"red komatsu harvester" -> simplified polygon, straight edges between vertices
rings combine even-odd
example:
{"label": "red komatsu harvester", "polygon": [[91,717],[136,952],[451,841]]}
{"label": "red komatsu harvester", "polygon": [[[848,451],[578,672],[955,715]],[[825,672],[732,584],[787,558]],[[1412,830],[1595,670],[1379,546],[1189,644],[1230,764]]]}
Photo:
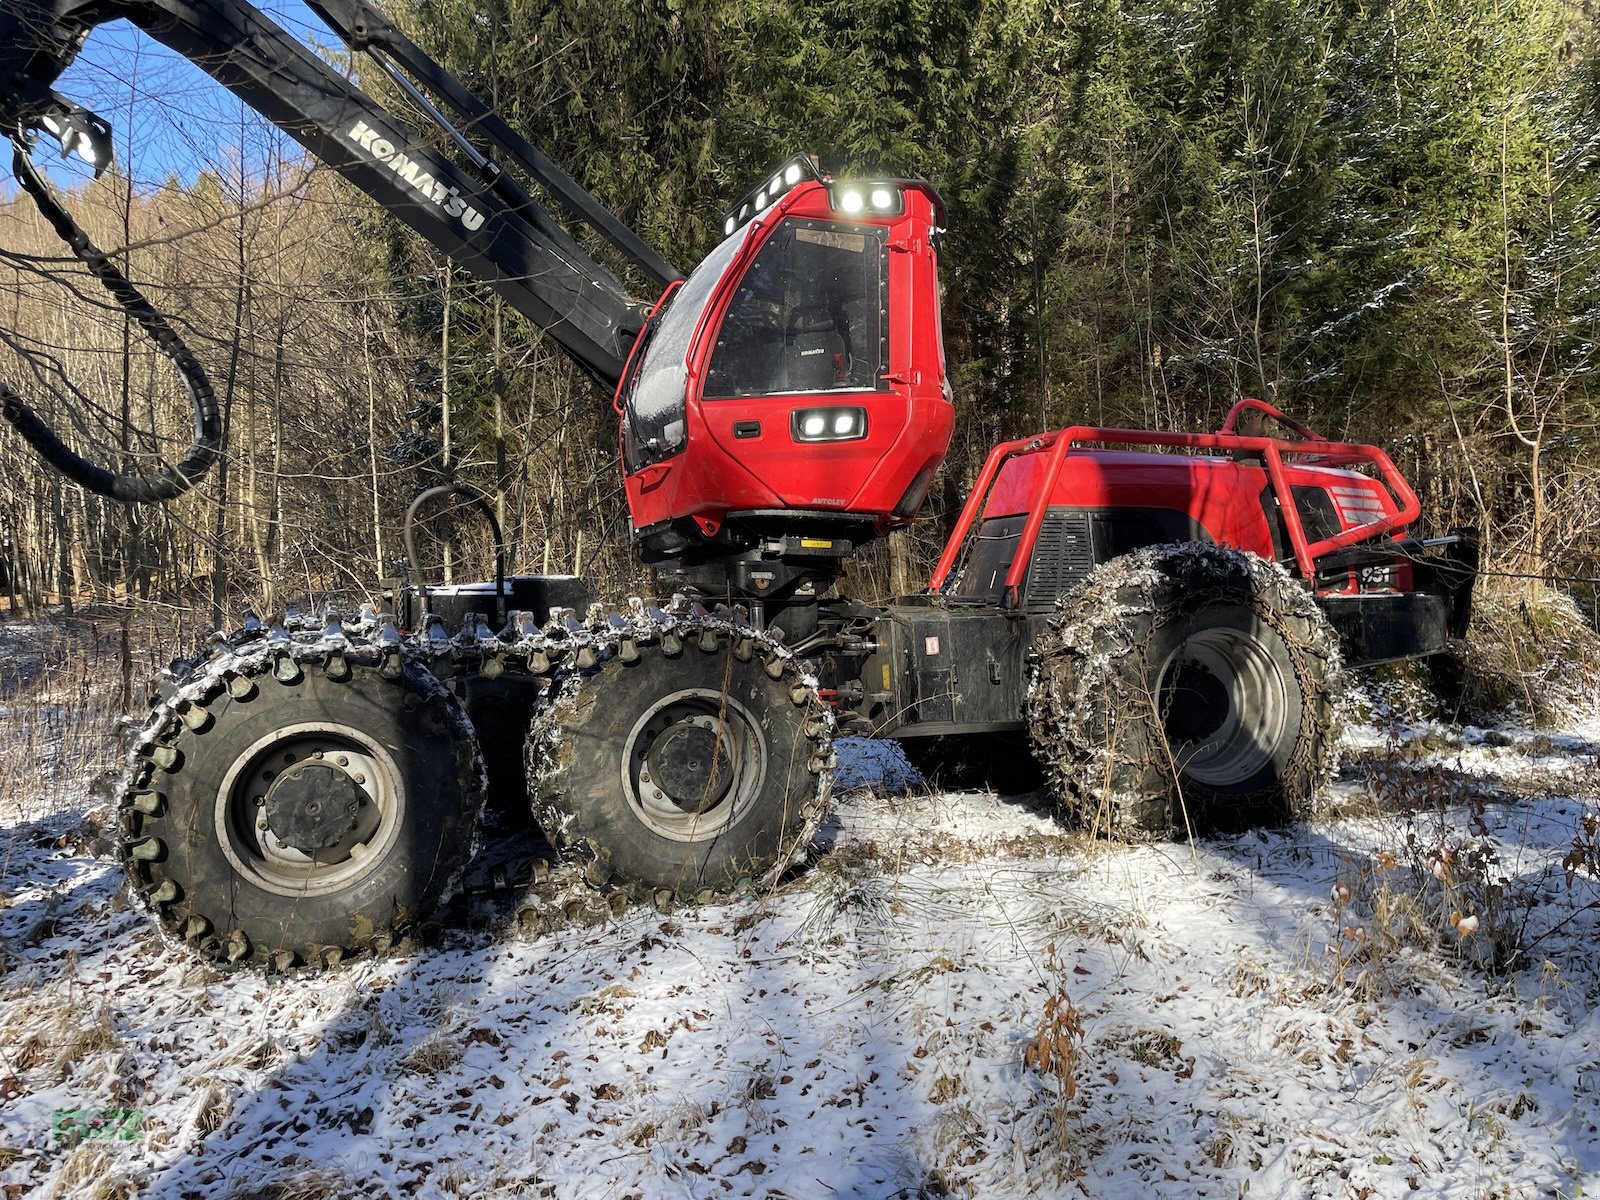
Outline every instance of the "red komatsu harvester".
{"label": "red komatsu harvester", "polygon": [[[1003,443],[989,454],[925,593],[877,606],[844,597],[839,584],[855,550],[916,518],[947,453],[955,418],[940,329],[938,269],[944,210],[930,184],[894,178],[836,179],[796,155],[726,213],[723,239],[687,279],[363,0],[309,0],[348,47],[372,60],[431,128],[424,137],[242,0],[0,0],[0,124],[16,143],[15,175],[63,237],[171,360],[194,406],[194,441],[179,463],[126,474],[92,464],[57,437],[22,393],[3,389],[4,415],[49,461],[93,491],[131,502],[168,500],[195,482],[220,451],[220,424],[204,367],[163,318],[80,231],[27,158],[41,133],[101,167],[110,155],[109,126],[52,90],[93,26],[122,17],[192,60],[524,314],[613,397],[635,548],[669,598],[598,602],[576,578],[507,573],[502,554],[493,581],[445,587],[396,580],[358,611],[252,618],[170,672],[130,756],[121,819],[128,882],[167,932],[215,961],[282,968],[389,948],[452,890],[469,861],[487,792],[525,793],[545,836],[613,899],[693,900],[768,885],[810,843],[830,792],[835,731],[901,739],[911,748],[984,737],[1031,747],[1056,798],[1076,819],[1147,838],[1292,818],[1312,802],[1331,770],[1338,665],[1432,654],[1464,631],[1477,561],[1471,535],[1416,540],[1417,497],[1378,447],[1324,440],[1263,402],[1242,399],[1215,435],[1075,427]],[[642,298],[589,252],[599,246],[648,286]]]}

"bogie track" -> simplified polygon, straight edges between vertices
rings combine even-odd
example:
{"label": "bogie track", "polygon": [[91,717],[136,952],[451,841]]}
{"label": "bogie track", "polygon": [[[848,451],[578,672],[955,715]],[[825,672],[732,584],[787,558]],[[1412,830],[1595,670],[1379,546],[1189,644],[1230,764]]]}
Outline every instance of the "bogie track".
{"label": "bogie track", "polygon": [[[555,867],[539,859],[517,910],[522,925],[547,929],[619,912],[635,901],[694,901],[768,885],[809,845],[826,805],[832,770],[832,715],[792,655],[735,611],[706,609],[679,596],[664,610],[634,598],[621,613],[592,605],[583,620],[563,609],[542,625],[520,613],[498,634],[476,613],[452,636],[437,619],[408,635],[368,607],[353,621],[291,613],[269,628],[253,617],[233,636],[215,636],[202,657],[173,667],[159,684],[160,699],[135,740],[122,803],[122,855],[127,877],[168,938],[223,966],[333,966],[357,954],[383,953],[431,927],[427,919],[457,888],[472,856],[489,781],[476,733],[459,698],[474,680],[514,681],[539,714],[528,747],[530,794],[552,843],[577,852]],[[626,681],[607,703],[632,695],[670,735],[655,749],[682,769],[707,746],[730,775],[717,781],[726,820],[680,819],[676,845],[709,850],[722,869],[677,873],[677,887],[595,827],[577,801],[604,806],[604,790],[626,791],[624,777],[582,781],[570,772],[569,717],[611,680]],[[682,659],[710,664],[739,689],[719,694],[713,672],[686,698],[670,678]],[[738,713],[721,745],[725,701]],[[750,819],[751,799],[777,808]],[[725,852],[735,827],[743,838],[736,853]]]}
{"label": "bogie track", "polygon": [[596,884],[611,882],[637,900],[705,901],[716,895],[768,887],[810,842],[823,815],[831,785],[833,717],[809,680],[776,640],[753,629],[737,615],[714,616],[702,610],[688,619],[653,625],[615,641],[604,661],[563,671],[534,721],[528,744],[528,780],[536,818],[554,842],[577,855]]}

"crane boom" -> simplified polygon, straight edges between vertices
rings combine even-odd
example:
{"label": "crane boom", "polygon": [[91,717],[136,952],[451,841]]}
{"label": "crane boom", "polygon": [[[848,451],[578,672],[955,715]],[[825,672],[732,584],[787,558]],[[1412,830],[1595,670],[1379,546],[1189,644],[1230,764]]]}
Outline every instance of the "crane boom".
{"label": "crane boom", "polygon": [[[511,129],[375,10],[358,0],[320,0],[313,6],[353,51],[368,51],[424,118],[413,123],[395,115],[245,0],[5,0],[0,5],[0,131],[21,140],[42,129],[53,133],[101,164],[109,154],[109,128],[50,89],[94,27],[120,17],[190,60],[458,264],[480,278],[552,339],[597,382],[614,390],[648,305],[631,297],[615,274],[596,262],[491,154],[500,154],[619,251],[660,287],[681,276],[632,231]],[[425,121],[446,136],[449,153],[418,134]],[[424,88],[454,110],[468,128],[464,132],[430,100]]]}

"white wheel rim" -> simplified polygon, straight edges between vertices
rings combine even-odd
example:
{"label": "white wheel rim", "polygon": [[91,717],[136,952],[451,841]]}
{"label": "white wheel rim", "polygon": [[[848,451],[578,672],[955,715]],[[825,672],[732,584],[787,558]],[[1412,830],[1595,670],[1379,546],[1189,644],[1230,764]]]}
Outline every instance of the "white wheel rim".
{"label": "white wheel rim", "polygon": [[[342,724],[310,722],[285,726],[257,740],[236,758],[224,779],[215,805],[214,831],[223,853],[236,871],[260,889],[284,896],[318,895],[345,889],[375,869],[396,843],[405,818],[406,794],[392,754],[366,733]],[[310,854],[282,842],[267,825],[265,798],[282,769],[314,759],[345,774],[359,795],[359,809],[347,834],[334,844]]]}

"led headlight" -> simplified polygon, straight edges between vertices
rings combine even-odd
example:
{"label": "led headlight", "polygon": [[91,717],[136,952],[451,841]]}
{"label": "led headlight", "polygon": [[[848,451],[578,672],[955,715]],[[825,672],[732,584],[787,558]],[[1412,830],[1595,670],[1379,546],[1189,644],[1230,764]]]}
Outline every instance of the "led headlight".
{"label": "led headlight", "polygon": [[898,215],[904,211],[904,193],[899,187],[884,183],[842,183],[833,185],[830,190],[830,202],[834,210],[852,216],[865,214],[876,215]]}
{"label": "led headlight", "polygon": [[794,440],[800,442],[821,442],[865,439],[867,433],[867,414],[865,408],[831,406],[792,410],[791,429]]}

